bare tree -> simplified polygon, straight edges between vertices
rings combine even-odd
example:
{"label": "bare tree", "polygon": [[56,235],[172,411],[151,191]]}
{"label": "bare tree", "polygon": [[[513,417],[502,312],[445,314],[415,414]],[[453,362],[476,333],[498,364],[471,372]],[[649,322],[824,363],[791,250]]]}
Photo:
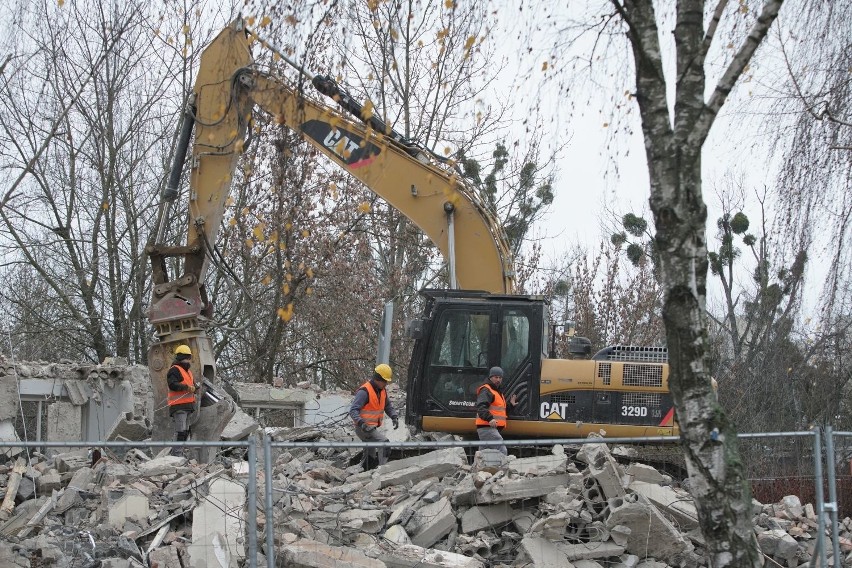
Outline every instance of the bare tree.
{"label": "bare tree", "polygon": [[[142,252],[150,206],[159,184],[168,148],[171,118],[180,105],[169,102],[171,73],[185,61],[179,50],[171,50],[171,59],[160,67],[150,64],[154,57],[163,57],[163,40],[153,33],[158,16],[131,2],[106,12],[99,3],[81,2],[60,8],[34,5],[20,33],[26,34],[33,51],[12,78],[2,84],[0,126],[7,167],[16,173],[0,208],[6,274],[24,285],[4,289],[2,299],[17,324],[29,328],[28,337],[56,357],[101,360],[109,354],[140,360],[149,334],[142,314],[146,283]],[[41,310],[30,303],[35,299],[51,311],[44,314],[46,325],[36,328],[24,318]],[[35,298],[17,273],[34,275],[46,296]]]}
{"label": "bare tree", "polygon": [[[703,0],[679,0],[675,7],[673,33],[676,67],[672,85],[666,79],[663,48],[660,42],[662,24],[651,2],[611,0],[611,4],[622,20],[634,55],[636,82],[635,98],[639,106],[651,184],[650,202],[656,227],[655,240],[663,289],[663,312],[671,368],[670,385],[681,430],[682,445],[711,566],[758,566],[762,564],[752,530],[750,496],[738,454],[735,428],[717,402],[711,386],[705,310],[708,261],[705,228],[707,214],[702,194],[701,149],[718,113],[778,15],[782,0],[766,0],[709,98],[705,100],[706,85],[705,62],[723,16],[737,9],[722,0],[710,11],[706,24]],[[673,105],[669,106],[669,93],[673,93]]]}

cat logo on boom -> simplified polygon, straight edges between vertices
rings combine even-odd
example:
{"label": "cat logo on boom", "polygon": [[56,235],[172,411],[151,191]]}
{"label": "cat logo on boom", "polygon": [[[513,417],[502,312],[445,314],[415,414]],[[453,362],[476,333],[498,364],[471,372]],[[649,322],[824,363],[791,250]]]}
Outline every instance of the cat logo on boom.
{"label": "cat logo on boom", "polygon": [[345,129],[332,126],[328,123],[320,120],[309,120],[302,125],[303,132],[326,148],[341,160],[351,169],[355,169],[369,165],[381,152],[380,148],[374,144],[366,141],[360,135]]}

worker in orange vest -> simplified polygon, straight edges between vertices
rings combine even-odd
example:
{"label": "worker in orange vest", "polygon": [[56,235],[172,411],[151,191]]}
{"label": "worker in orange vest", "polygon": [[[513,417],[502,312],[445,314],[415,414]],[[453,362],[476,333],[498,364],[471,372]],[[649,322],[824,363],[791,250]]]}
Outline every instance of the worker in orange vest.
{"label": "worker in orange vest", "polygon": [[[189,437],[189,415],[195,411],[196,394],[197,386],[190,368],[192,356],[192,350],[186,345],[179,345],[175,351],[175,358],[172,366],[167,373],[167,381],[169,390],[168,397],[169,412],[173,420],[176,433],[176,441],[186,441]],[[174,448],[171,455],[183,455],[183,448]]]}
{"label": "worker in orange vest", "polygon": [[[504,441],[501,432],[507,425],[508,413],[517,403],[517,397],[513,394],[508,402],[508,404],[500,389],[504,375],[503,369],[499,366],[490,368],[488,379],[477,389],[477,397],[476,408],[477,414],[475,422],[479,439],[483,441]],[[498,449],[502,454],[507,455],[507,449],[505,445],[501,446],[489,445],[480,447],[480,449]]]}
{"label": "worker in orange vest", "polygon": [[[384,415],[387,414],[391,419],[395,430],[399,427],[398,413],[387,396],[386,387],[392,380],[392,371],[390,366],[386,364],[379,364],[375,368],[371,379],[360,386],[350,407],[349,415],[355,426],[355,434],[363,441],[385,442],[389,441],[378,429],[382,424]],[[362,465],[365,471],[387,462],[387,455],[386,448],[365,448],[362,461]]]}

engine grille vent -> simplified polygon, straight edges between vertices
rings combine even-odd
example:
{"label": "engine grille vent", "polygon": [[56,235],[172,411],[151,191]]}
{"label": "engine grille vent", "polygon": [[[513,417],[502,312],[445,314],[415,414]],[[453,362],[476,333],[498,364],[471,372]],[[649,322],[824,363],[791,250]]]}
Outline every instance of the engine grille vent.
{"label": "engine grille vent", "polygon": [[622,397],[622,404],[628,406],[634,406],[657,407],[661,406],[661,395],[658,393],[650,393],[630,392],[628,393],[624,393]]}
{"label": "engine grille vent", "polygon": [[597,374],[597,378],[602,380],[603,385],[611,385],[611,363],[602,363],[604,362],[598,364]]}
{"label": "engine grille vent", "polygon": [[663,371],[662,366],[625,363],[623,369],[622,385],[626,386],[647,387],[662,387]]}

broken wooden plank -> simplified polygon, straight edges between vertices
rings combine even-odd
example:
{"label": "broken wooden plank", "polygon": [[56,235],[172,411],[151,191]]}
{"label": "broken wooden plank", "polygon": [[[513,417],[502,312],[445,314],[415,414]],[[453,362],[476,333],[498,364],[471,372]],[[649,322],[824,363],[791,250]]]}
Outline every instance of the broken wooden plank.
{"label": "broken wooden plank", "polygon": [[0,505],[0,519],[5,520],[11,516],[15,506],[15,497],[18,491],[22,477],[26,470],[26,462],[23,457],[18,457],[8,480],[6,492],[2,505]]}
{"label": "broken wooden plank", "polygon": [[64,488],[58,491],[54,490],[51,497],[36,513],[21,530],[18,534],[19,538],[24,538],[28,537],[30,533],[47,515],[53,508],[58,500],[64,493],[65,489]]}

